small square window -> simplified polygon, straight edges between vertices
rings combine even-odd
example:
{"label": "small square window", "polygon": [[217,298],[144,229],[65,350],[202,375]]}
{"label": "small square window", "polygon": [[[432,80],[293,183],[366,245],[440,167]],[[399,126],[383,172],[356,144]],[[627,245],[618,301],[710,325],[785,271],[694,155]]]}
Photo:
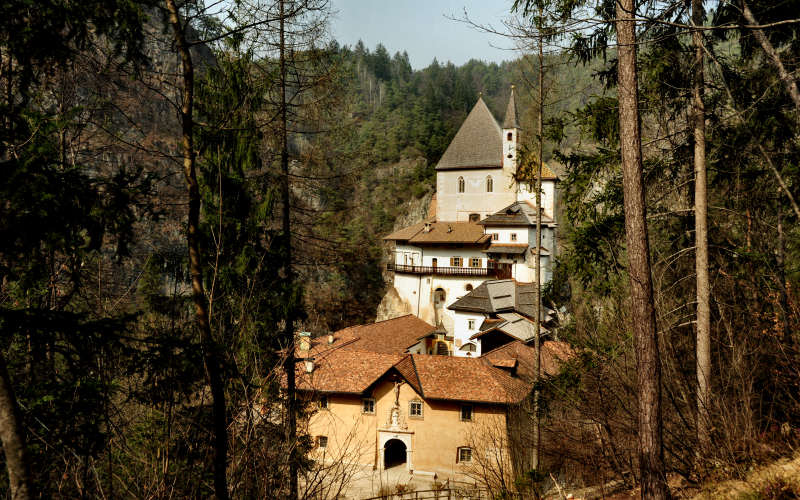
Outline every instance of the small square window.
{"label": "small square window", "polygon": [[481,266],[481,259],[479,258],[470,258],[470,267],[475,268],[477,268]]}
{"label": "small square window", "polygon": [[411,401],[409,404],[409,416],[413,418],[423,418],[423,403],[420,401]]}
{"label": "small square window", "polygon": [[511,233],[510,236],[510,240],[513,241],[517,241],[517,233]]}
{"label": "small square window", "polygon": [[327,448],[328,441],[328,437],[326,436],[317,436],[316,441],[317,447],[322,449]]}
{"label": "small square window", "polygon": [[463,263],[462,258],[460,257],[451,257],[450,261],[451,263],[451,267],[462,267]]}
{"label": "small square window", "polygon": [[469,330],[473,330],[475,327],[475,320],[473,319],[469,319],[468,322],[468,328]]}
{"label": "small square window", "polygon": [[327,396],[321,396],[319,400],[319,401],[318,405],[320,409],[328,409],[328,400]]}
{"label": "small square window", "polygon": [[462,422],[463,421],[472,421],[473,411],[473,409],[471,405],[462,405],[460,414]]}
{"label": "small square window", "polygon": [[457,459],[458,463],[468,463],[472,462],[472,452],[471,448],[467,447],[459,447],[458,450],[458,454]]}
{"label": "small square window", "polygon": [[374,414],[375,412],[375,400],[371,398],[366,398],[362,400],[362,412],[366,414]]}

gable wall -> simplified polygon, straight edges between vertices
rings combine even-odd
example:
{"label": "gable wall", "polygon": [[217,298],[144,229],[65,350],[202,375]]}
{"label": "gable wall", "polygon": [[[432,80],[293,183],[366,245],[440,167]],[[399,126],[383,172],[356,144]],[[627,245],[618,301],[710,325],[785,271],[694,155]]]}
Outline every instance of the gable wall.
{"label": "gable wall", "polygon": [[[468,221],[470,213],[478,213],[482,218],[516,201],[516,188],[512,177],[505,170],[498,168],[491,169],[474,169],[437,171],[437,221]],[[493,179],[493,193],[486,193],[486,178],[491,175]],[[465,193],[458,193],[458,177],[463,177],[465,181]]]}
{"label": "gable wall", "polygon": [[[457,447],[468,445],[485,427],[505,428],[505,409],[501,405],[473,404],[473,422],[460,421],[461,402],[424,400],[406,382],[401,386],[399,400],[402,420],[406,423],[408,431],[412,431],[412,462],[414,470],[438,473],[441,480],[463,474],[466,465],[456,463]],[[312,438],[321,435],[328,436],[328,447],[325,451],[317,449],[312,452],[315,457],[329,461],[346,461],[374,467],[379,466],[379,429],[387,427],[394,400],[394,385],[387,380],[378,384],[370,394],[376,400],[374,416],[361,413],[361,397],[354,395],[328,395],[329,409],[316,411],[307,422],[307,431]],[[409,403],[413,400],[423,402],[423,415],[421,419],[409,417]]]}

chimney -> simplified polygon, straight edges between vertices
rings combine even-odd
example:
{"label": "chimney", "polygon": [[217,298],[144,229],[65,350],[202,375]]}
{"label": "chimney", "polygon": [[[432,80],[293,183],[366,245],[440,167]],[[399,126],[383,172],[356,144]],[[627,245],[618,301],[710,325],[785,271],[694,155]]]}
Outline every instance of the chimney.
{"label": "chimney", "polygon": [[312,373],[314,369],[314,362],[311,358],[304,360],[306,374],[307,373]]}
{"label": "chimney", "polygon": [[311,344],[311,332],[299,332],[297,342],[298,342],[299,350],[306,351],[310,350]]}
{"label": "chimney", "polygon": [[334,342],[334,336],[333,334],[329,334],[327,338],[328,340],[328,344],[333,344]]}

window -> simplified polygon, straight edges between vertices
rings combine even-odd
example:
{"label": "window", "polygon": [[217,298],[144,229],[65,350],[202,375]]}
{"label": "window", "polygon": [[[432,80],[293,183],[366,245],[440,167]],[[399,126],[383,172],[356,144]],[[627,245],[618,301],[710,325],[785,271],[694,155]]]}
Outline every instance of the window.
{"label": "window", "polygon": [[491,233],[491,240],[494,241],[498,241],[499,239],[499,233]]}
{"label": "window", "polygon": [[507,140],[510,141],[513,139],[513,134],[512,132],[508,132],[507,136]]}
{"label": "window", "polygon": [[460,414],[462,422],[463,421],[472,421],[472,411],[473,409],[471,405],[462,405]]}
{"label": "window", "polygon": [[469,330],[473,330],[475,327],[475,320],[473,319],[469,319],[468,322],[468,328]]}
{"label": "window", "polygon": [[432,261],[432,267],[436,268],[438,265],[438,260],[437,258],[433,258]]}
{"label": "window", "polygon": [[375,400],[372,398],[366,398],[362,400],[362,413],[367,414],[375,414]]}
{"label": "window", "polygon": [[451,257],[450,262],[450,266],[453,267],[462,267],[463,263],[463,261],[461,257]]}
{"label": "window", "polygon": [[460,350],[468,353],[472,353],[476,352],[476,348],[475,344],[471,343],[467,343],[462,346]]}
{"label": "window", "polygon": [[457,462],[460,463],[472,463],[472,452],[471,448],[467,447],[458,447]]}
{"label": "window", "polygon": [[319,408],[322,409],[328,409],[328,401],[327,396],[321,396],[319,400]]}
{"label": "window", "polygon": [[469,222],[473,222],[473,223],[481,221],[480,220],[480,214],[476,213],[473,213],[469,215]]}
{"label": "window", "polygon": [[458,192],[460,193],[464,193],[465,191],[465,182],[463,177],[459,177],[458,180]]}
{"label": "window", "polygon": [[511,233],[510,236],[510,240],[513,241],[517,241],[517,233]]}
{"label": "window", "polygon": [[469,266],[473,268],[477,268],[481,267],[481,258],[470,258],[469,265]]}
{"label": "window", "polygon": [[327,448],[328,441],[328,437],[326,436],[317,436],[316,440],[316,444],[318,448],[322,448],[323,449]]}
{"label": "window", "polygon": [[413,418],[423,418],[423,403],[420,401],[411,401],[409,404],[409,416]]}
{"label": "window", "polygon": [[491,176],[488,176],[486,182],[486,191],[491,193],[492,191],[493,193],[493,180]]}
{"label": "window", "polygon": [[473,290],[473,286],[470,284],[466,284],[465,286],[465,290],[468,292],[472,291]]}

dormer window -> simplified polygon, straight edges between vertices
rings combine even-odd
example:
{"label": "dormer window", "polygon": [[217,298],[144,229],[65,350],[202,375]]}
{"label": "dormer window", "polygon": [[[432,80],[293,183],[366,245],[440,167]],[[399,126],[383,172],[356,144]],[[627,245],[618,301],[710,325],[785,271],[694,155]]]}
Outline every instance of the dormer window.
{"label": "dormer window", "polygon": [[465,191],[465,182],[463,177],[459,177],[458,180],[458,192],[460,193],[464,193]]}
{"label": "dormer window", "polygon": [[491,176],[488,176],[486,180],[486,191],[490,193],[493,192],[493,180]]}

